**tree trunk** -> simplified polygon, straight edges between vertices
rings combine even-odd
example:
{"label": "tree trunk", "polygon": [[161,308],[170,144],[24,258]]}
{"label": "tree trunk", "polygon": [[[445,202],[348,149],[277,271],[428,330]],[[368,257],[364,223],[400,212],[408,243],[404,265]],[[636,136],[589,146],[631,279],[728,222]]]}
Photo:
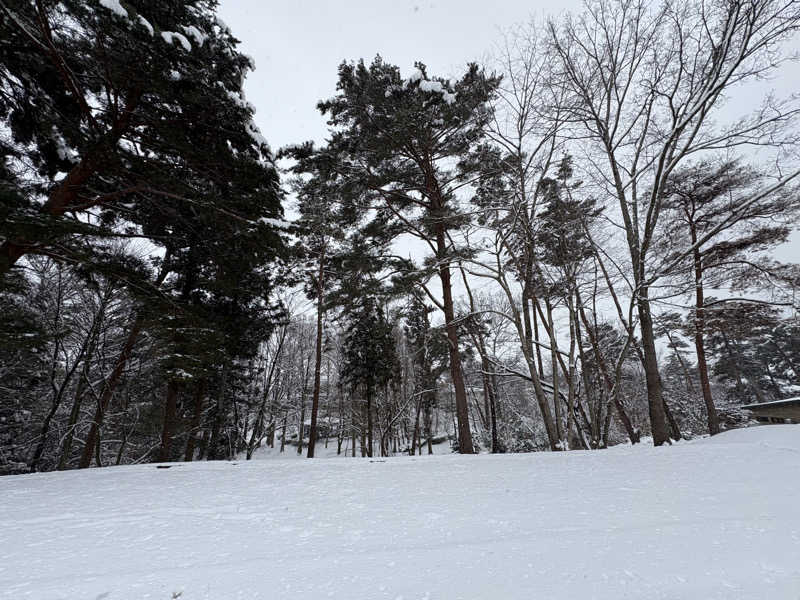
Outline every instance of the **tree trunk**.
{"label": "tree trunk", "polygon": [[315,359],[314,382],[311,411],[311,417],[307,458],[314,458],[314,453],[317,434],[317,419],[320,395],[323,334],[324,300],[323,292],[324,276],[325,247],[323,246],[319,259],[318,283],[317,288],[317,321],[316,338]]}
{"label": "tree trunk", "polygon": [[534,392],[545,427],[551,452],[559,449],[559,440],[549,403],[541,384],[540,373],[534,360],[535,350],[538,346],[534,341],[529,308],[531,303],[534,303],[534,316],[538,307],[535,301],[523,294],[522,317],[522,323],[523,331],[519,332],[520,338],[524,340],[521,345],[534,388]]}
{"label": "tree trunk", "polygon": [[667,400],[663,400],[663,408],[666,420],[670,428],[671,434],[672,439],[676,441],[682,439],[682,437],[679,426],[672,413],[666,401]]}
{"label": "tree trunk", "polygon": [[458,341],[458,335],[455,320],[450,267],[445,262],[447,251],[444,228],[443,224],[437,224],[437,244],[440,263],[439,274],[442,286],[444,316],[449,350],[451,378],[454,386],[459,448],[459,454],[475,454],[469,420],[468,404]]}
{"label": "tree trunk", "polygon": [[409,452],[410,457],[415,455],[417,442],[420,434],[420,417],[423,401],[423,394],[420,394],[417,401],[415,411],[415,421]]}
{"label": "tree trunk", "polygon": [[[632,444],[639,443],[639,435],[633,427],[629,418],[619,397],[618,375],[615,372],[615,380],[612,381],[607,368],[606,363],[598,343],[594,330],[589,322],[582,304],[578,297],[579,309],[579,314],[589,337],[593,352],[610,397],[609,401],[614,403],[618,417],[624,428]],[[610,411],[607,411],[606,422],[604,425],[604,436],[603,434],[604,445],[607,445],[608,423],[610,419]]]}
{"label": "tree trunk", "polygon": [[177,418],[177,402],[180,386],[176,380],[170,379],[167,386],[167,392],[162,430],[161,444],[158,457],[158,462],[170,462],[172,442]]}
{"label": "tree trunk", "polygon": [[199,429],[202,413],[203,403],[205,392],[205,380],[201,379],[197,384],[194,396],[194,410],[193,414],[185,451],[184,460],[188,462],[192,461],[194,456],[196,441],[196,437]]}
{"label": "tree trunk", "polygon": [[94,418],[91,424],[84,446],[79,465],[81,469],[89,467],[96,446],[99,442],[99,430],[102,425],[106,411],[140,333],[144,318],[139,314],[135,319],[122,349],[111,373],[106,380],[103,387],[103,391],[99,399]]}
{"label": "tree trunk", "polygon": [[82,372],[76,385],[76,390],[68,425],[67,433],[64,439],[62,451],[58,465],[58,470],[64,470],[68,463],[74,437],[75,430],[77,426],[84,395],[90,372],[90,364],[96,348],[100,325],[103,319],[107,303],[109,290],[106,290],[97,311],[88,334],[89,342],[85,356]]}
{"label": "tree trunk", "polygon": [[[86,366],[78,381],[71,411],[67,427],[67,432],[65,436],[57,468],[60,471],[66,469],[70,457],[75,430],[77,426],[85,389],[85,382],[88,375]],[[90,356],[87,354],[86,361],[89,362]]]}
{"label": "tree trunk", "polygon": [[373,394],[371,390],[367,390],[366,397],[366,408],[367,430],[367,456],[371,458],[373,455],[373,435],[372,400]]}
{"label": "tree trunk", "polygon": [[284,413],[284,418],[282,426],[282,431],[280,449],[280,453],[283,453],[285,449],[285,444],[288,422],[288,407]]}
{"label": "tree trunk", "polygon": [[[541,346],[539,345],[540,339],[537,314],[535,310],[533,312],[533,327],[532,334],[533,332],[534,350],[536,354],[539,376],[543,378],[544,377],[543,362],[541,350]],[[537,302],[536,298],[532,297],[532,302]],[[527,306],[525,310],[527,311]]]}
{"label": "tree trunk", "polygon": [[[712,436],[720,432],[718,415],[712,396],[707,362],[704,344],[705,319],[704,310],[704,292],[702,280],[702,262],[699,250],[695,248],[694,253],[695,287],[696,295],[695,332],[694,339],[702,394],[706,409],[708,430]],[[692,227],[692,241],[693,245],[697,243],[695,227]]]}
{"label": "tree trunk", "polygon": [[640,326],[642,337],[642,344],[644,356],[644,365],[647,387],[649,415],[654,446],[659,446],[669,441],[670,437],[664,406],[660,375],[658,366],[653,325],[647,287],[642,287],[639,292],[637,306],[640,319]]}
{"label": "tree trunk", "polygon": [[567,447],[564,441],[564,436],[562,430],[562,420],[559,399],[558,355],[557,342],[555,338],[554,324],[551,304],[549,300],[545,300],[545,304],[547,312],[547,323],[551,354],[552,385],[553,389],[553,413],[556,437],[558,441],[558,448],[566,451]]}
{"label": "tree trunk", "polygon": [[491,453],[500,453],[501,451],[498,436],[497,425],[496,402],[495,391],[493,382],[488,372],[491,365],[485,355],[482,359],[482,367],[484,371],[484,386],[488,408],[488,416],[490,428],[491,442]]}
{"label": "tree trunk", "polygon": [[224,415],[226,409],[225,402],[227,379],[228,372],[227,365],[223,365],[217,393],[217,399],[214,414],[214,418],[211,430],[209,441],[206,448],[206,454],[207,460],[216,460],[218,456],[219,439]]}
{"label": "tree trunk", "polygon": [[298,441],[297,454],[302,456],[304,437],[305,430],[304,432],[305,409],[306,411],[305,402],[305,393],[301,393],[301,408],[299,416]]}

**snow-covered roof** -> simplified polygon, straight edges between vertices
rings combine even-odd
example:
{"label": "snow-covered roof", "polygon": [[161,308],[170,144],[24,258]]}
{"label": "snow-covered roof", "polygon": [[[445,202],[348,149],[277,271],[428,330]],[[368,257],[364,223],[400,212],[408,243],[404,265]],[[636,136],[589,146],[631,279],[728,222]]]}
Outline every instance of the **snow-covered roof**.
{"label": "snow-covered roof", "polygon": [[800,407],[800,397],[795,397],[787,399],[769,402],[752,404],[742,406],[742,408],[749,410],[765,408],[792,406],[796,405]]}

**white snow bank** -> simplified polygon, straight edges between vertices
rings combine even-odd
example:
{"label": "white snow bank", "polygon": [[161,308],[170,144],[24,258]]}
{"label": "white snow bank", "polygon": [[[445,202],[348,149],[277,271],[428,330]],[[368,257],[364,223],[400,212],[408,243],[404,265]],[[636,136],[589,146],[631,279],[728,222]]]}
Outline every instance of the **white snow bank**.
{"label": "white snow bank", "polygon": [[797,452],[782,449],[789,437],[800,436],[800,426],[784,425],[726,433],[706,442],[658,448],[634,447],[628,452],[585,452],[308,461],[267,461],[174,464],[166,470],[147,465],[0,478],[0,599],[167,600],[180,592],[181,600],[275,599],[316,600],[323,598],[385,600],[519,599],[674,600],[797,600],[800,582],[800,489]]}
{"label": "white snow bank", "polygon": [[[800,453],[800,425],[759,425],[742,429],[729,430],[712,437],[706,437],[691,441],[692,444],[753,444],[766,447],[794,451]],[[798,486],[800,486],[800,462],[798,462]]]}

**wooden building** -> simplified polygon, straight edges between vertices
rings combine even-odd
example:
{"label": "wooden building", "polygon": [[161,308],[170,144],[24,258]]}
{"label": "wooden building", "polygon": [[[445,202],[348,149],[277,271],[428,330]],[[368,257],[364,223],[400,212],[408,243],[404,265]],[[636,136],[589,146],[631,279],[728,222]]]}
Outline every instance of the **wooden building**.
{"label": "wooden building", "polygon": [[800,423],[800,397],[770,402],[746,405],[741,407],[751,412],[756,419],[760,422],[769,423]]}

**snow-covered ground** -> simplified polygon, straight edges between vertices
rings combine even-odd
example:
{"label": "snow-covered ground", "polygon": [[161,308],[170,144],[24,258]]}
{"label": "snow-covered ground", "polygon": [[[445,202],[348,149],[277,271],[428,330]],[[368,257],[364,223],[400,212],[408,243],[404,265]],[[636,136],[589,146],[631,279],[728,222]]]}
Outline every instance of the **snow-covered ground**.
{"label": "snow-covered ground", "polygon": [[134,600],[323,599],[598,599],[741,599],[798,600],[800,596],[800,425],[778,425],[729,432],[712,439],[662,448],[637,447],[591,452],[308,461],[286,460],[176,464],[166,470],[150,465],[0,478],[0,599]]}

